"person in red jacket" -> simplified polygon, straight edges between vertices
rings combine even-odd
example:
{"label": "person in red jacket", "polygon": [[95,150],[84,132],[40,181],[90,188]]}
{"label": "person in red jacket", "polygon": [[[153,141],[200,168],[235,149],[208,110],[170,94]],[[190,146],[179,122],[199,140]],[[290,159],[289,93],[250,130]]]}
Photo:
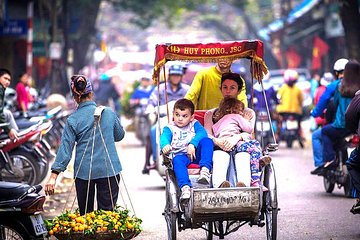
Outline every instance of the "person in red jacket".
{"label": "person in red jacket", "polygon": [[28,105],[31,99],[28,87],[29,79],[29,75],[25,73],[23,73],[19,75],[19,81],[16,86],[17,102],[17,104],[18,110],[24,112],[22,113],[26,113],[28,110]]}

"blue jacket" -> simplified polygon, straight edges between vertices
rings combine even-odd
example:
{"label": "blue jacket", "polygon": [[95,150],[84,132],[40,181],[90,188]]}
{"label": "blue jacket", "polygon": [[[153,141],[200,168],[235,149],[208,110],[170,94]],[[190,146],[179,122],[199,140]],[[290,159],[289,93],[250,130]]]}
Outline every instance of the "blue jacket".
{"label": "blue jacket", "polygon": [[186,126],[181,128],[176,126],[173,122],[164,127],[163,131],[160,137],[160,146],[162,150],[166,145],[171,144],[172,151],[175,155],[179,154],[183,154],[187,152],[187,148],[189,144],[193,144],[196,148],[201,140],[207,137],[207,133],[205,129],[197,120],[193,120]]}
{"label": "blue jacket", "polygon": [[311,111],[311,115],[314,117],[318,117],[322,115],[323,111],[326,109],[328,104],[330,100],[333,96],[337,87],[340,82],[340,79],[338,79],[333,82],[329,84],[324,92],[321,96],[315,108]]}
{"label": "blue jacket", "polygon": [[[76,146],[74,166],[74,176],[81,179],[88,180],[91,166],[91,174],[90,179],[95,179],[118,175],[122,168],[116,149],[115,142],[123,139],[125,134],[125,133],[116,114],[109,108],[105,108],[101,116],[101,121],[100,125],[105,144],[102,141],[99,129],[96,130],[95,137],[95,141],[93,142],[94,117],[93,117],[96,106],[94,101],[81,102],[76,111],[68,117],[67,122],[62,135],[61,142],[55,161],[52,166],[51,169],[57,172],[65,171],[71,159],[74,146]],[[93,156],[91,159],[93,144],[94,142],[94,149]],[[108,150],[108,154],[107,154],[105,146]],[[110,158],[110,162],[108,155],[109,154]]]}
{"label": "blue jacket", "polygon": [[336,107],[336,113],[334,122],[332,124],[333,127],[338,128],[345,128],[345,114],[348,107],[352,99],[353,98],[344,97],[340,94],[339,90],[341,83],[340,83],[335,91],[334,98],[334,104]]}

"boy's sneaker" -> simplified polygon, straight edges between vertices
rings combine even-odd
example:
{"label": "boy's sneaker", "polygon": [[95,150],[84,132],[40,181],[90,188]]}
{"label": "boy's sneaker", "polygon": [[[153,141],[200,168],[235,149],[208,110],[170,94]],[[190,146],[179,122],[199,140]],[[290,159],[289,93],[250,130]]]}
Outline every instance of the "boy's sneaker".
{"label": "boy's sneaker", "polygon": [[200,173],[200,175],[197,181],[198,183],[205,184],[209,184],[210,182],[210,173],[209,169],[205,168],[207,167],[202,167]]}
{"label": "boy's sneaker", "polygon": [[180,201],[184,200],[188,200],[189,199],[191,195],[191,191],[189,186],[187,185],[186,185],[181,188],[181,192]]}

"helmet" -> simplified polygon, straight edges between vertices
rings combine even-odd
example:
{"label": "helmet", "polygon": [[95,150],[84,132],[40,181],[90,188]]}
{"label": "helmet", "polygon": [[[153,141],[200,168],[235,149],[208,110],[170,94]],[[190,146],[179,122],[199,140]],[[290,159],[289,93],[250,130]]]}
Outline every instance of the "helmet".
{"label": "helmet", "polygon": [[334,64],[334,71],[340,72],[344,70],[345,66],[348,62],[348,60],[344,58],[340,58],[342,59],[338,59]]}
{"label": "helmet", "polygon": [[169,75],[183,75],[184,73],[183,66],[181,65],[172,65],[171,67],[170,65],[169,71]]}
{"label": "helmet", "polygon": [[283,75],[285,83],[293,82],[297,81],[299,76],[297,71],[290,69],[288,69],[284,71],[284,75]]}
{"label": "helmet", "polygon": [[320,81],[320,84],[324,86],[326,86],[331,83],[334,79],[334,78],[333,74],[329,72],[325,72],[323,76]]}

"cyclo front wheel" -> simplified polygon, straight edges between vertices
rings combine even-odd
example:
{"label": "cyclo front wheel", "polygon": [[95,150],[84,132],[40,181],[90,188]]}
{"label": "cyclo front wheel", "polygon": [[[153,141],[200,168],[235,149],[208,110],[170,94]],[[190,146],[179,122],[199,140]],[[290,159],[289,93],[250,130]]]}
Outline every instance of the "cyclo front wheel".
{"label": "cyclo front wheel", "polygon": [[266,220],[266,228],[267,240],[275,240],[277,237],[277,218],[278,212],[277,191],[277,187],[276,180],[275,171],[272,164],[270,163],[269,165],[265,166],[265,170],[264,185],[268,188],[268,192],[264,192],[264,212]]}
{"label": "cyclo front wheel", "polygon": [[171,191],[172,186],[170,185],[174,184],[174,183],[170,181],[169,173],[170,172],[166,171],[166,204],[164,214],[165,219],[167,226],[167,228],[168,240],[176,240],[177,231],[176,226],[177,214],[171,210],[172,206]]}

